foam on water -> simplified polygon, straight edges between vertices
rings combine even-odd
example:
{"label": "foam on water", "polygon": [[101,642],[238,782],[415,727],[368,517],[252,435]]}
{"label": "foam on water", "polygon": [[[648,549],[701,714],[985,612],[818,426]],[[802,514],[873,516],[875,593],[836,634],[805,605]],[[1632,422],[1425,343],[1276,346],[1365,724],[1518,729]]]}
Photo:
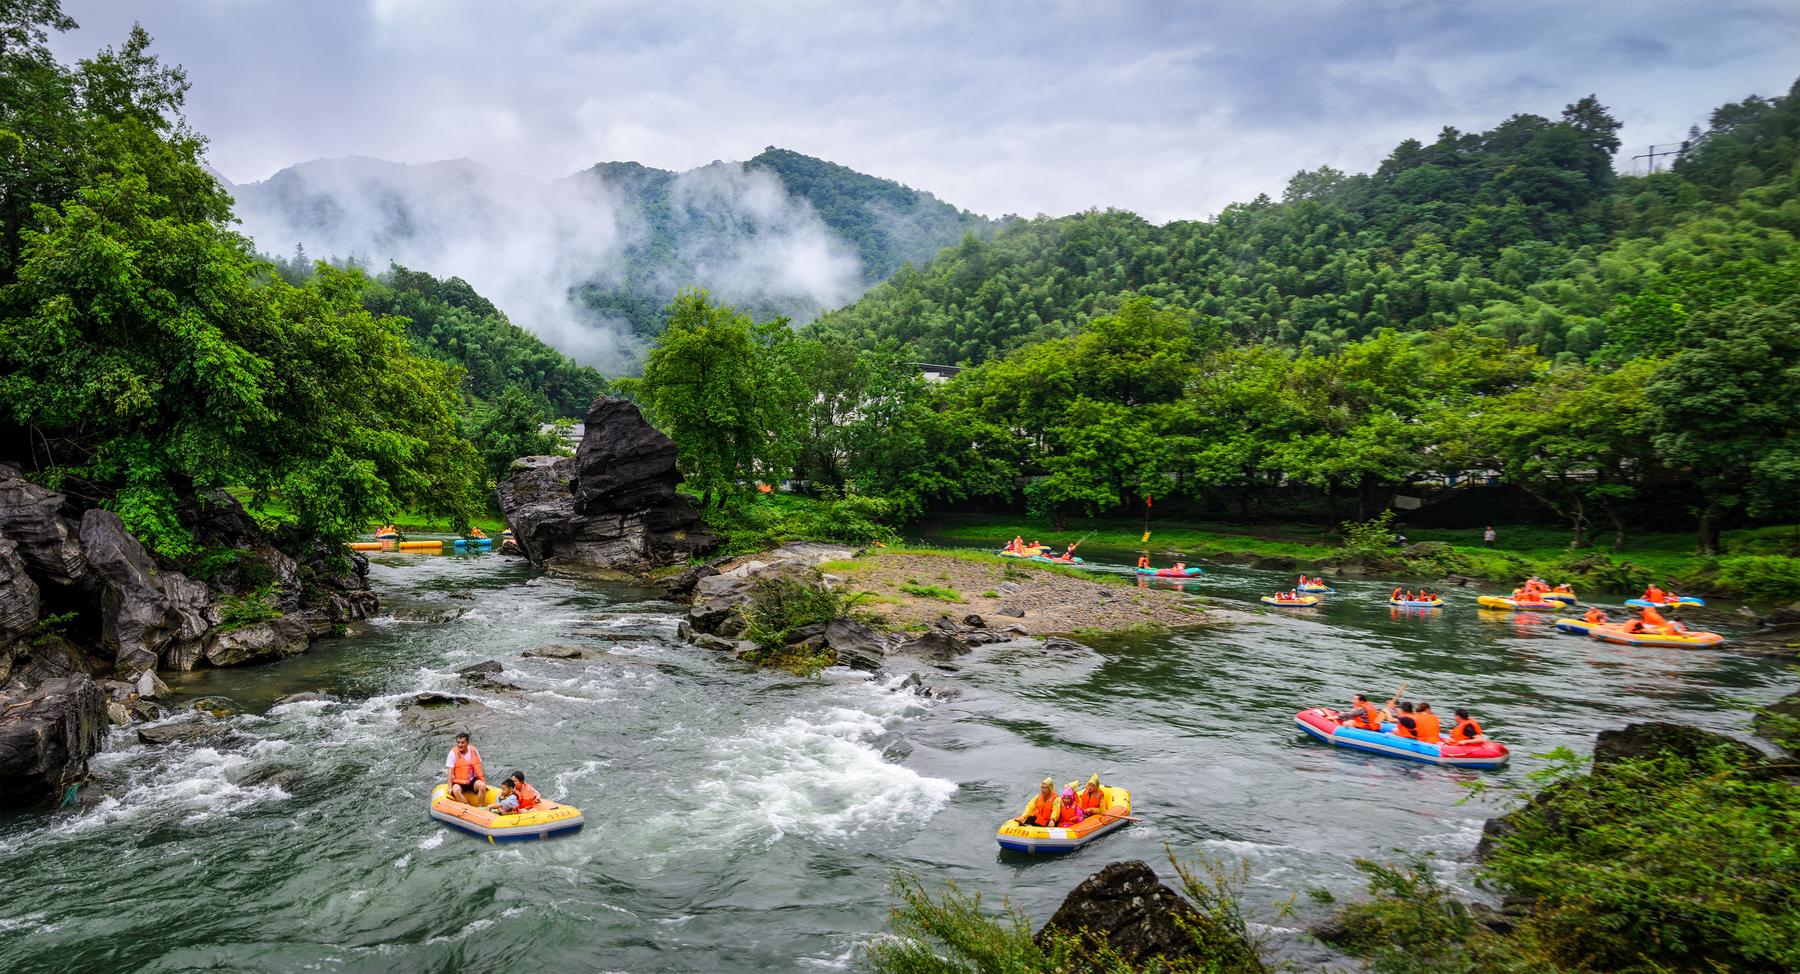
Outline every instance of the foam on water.
{"label": "foam on water", "polygon": [[767,826],[762,842],[775,842],[790,832],[815,839],[839,839],[873,828],[898,828],[926,820],[946,803],[957,788],[954,782],[925,776],[887,759],[869,742],[887,732],[889,720],[863,710],[840,706],[783,720],[721,741],[707,777],[695,786],[703,800],[696,831],[730,836],[734,841]]}

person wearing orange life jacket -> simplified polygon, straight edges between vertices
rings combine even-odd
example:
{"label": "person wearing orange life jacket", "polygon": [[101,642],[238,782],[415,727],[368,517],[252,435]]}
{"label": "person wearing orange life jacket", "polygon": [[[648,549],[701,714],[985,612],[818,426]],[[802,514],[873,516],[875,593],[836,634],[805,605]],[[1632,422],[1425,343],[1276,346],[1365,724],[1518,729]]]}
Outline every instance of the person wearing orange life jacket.
{"label": "person wearing orange life jacket", "polygon": [[448,797],[453,800],[476,806],[484,805],[487,785],[480,755],[471,743],[469,733],[463,732],[456,735],[454,745],[447,755],[446,763],[448,783]]}
{"label": "person wearing orange life jacket", "polygon": [[538,792],[530,785],[526,781],[524,774],[519,771],[513,771],[506,780],[506,784],[510,786],[518,800],[517,807],[520,812],[529,811],[542,803],[542,799]]}
{"label": "person wearing orange life jacket", "polygon": [[1487,740],[1479,723],[1474,720],[1465,709],[1458,709],[1454,710],[1455,723],[1450,734],[1450,743],[1461,744],[1482,742]]}
{"label": "person wearing orange life jacket", "polygon": [[1097,774],[1092,774],[1077,798],[1079,807],[1084,814],[1092,814],[1100,812],[1105,802],[1105,797]]}
{"label": "person wearing orange life jacket", "polygon": [[1664,603],[1670,600],[1668,593],[1654,584],[1649,584],[1641,598],[1645,601],[1656,603]]}
{"label": "person wearing orange life jacket", "polygon": [[1145,555],[1141,555],[1137,563],[1137,567],[1140,569],[1150,569],[1150,559],[1148,555]]}
{"label": "person wearing orange life jacket", "polygon": [[1400,587],[1396,587],[1392,592],[1390,596],[1391,601],[1404,601],[1401,597],[1403,593],[1403,589]]}
{"label": "person wearing orange life jacket", "polygon": [[1382,724],[1379,708],[1366,698],[1365,694],[1357,693],[1354,697],[1353,709],[1351,714],[1347,716],[1340,715],[1340,721],[1350,726],[1368,730],[1380,731]]}
{"label": "person wearing orange life jacket", "polygon": [[1415,735],[1418,740],[1428,743],[1439,743],[1441,739],[1440,721],[1437,715],[1430,709],[1430,705],[1424,701],[1415,705],[1413,716],[1415,724]]}
{"label": "person wearing orange life jacket", "polygon": [[1010,824],[1047,827],[1055,825],[1061,814],[1061,803],[1054,791],[1054,782],[1052,778],[1047,777],[1041,781],[1038,793],[1031,799],[1021,815],[1011,820]]}
{"label": "person wearing orange life jacket", "polygon": [[1057,819],[1057,826],[1062,827],[1070,827],[1078,824],[1085,819],[1085,813],[1080,805],[1076,789],[1078,784],[1072,781],[1065,786],[1060,798]]}
{"label": "person wearing orange life jacket", "polygon": [[1398,711],[1394,716],[1396,727],[1393,733],[1402,738],[1417,739],[1417,722],[1414,713],[1414,705],[1410,702],[1399,702]]}
{"label": "person wearing orange life jacket", "polygon": [[1610,621],[1608,614],[1603,610],[1597,607],[1591,607],[1584,615],[1584,620],[1590,624],[1605,624]]}
{"label": "person wearing orange life jacket", "polygon": [[1654,631],[1666,631],[1668,624],[1667,620],[1657,609],[1650,607],[1644,607],[1641,611],[1642,628]]}

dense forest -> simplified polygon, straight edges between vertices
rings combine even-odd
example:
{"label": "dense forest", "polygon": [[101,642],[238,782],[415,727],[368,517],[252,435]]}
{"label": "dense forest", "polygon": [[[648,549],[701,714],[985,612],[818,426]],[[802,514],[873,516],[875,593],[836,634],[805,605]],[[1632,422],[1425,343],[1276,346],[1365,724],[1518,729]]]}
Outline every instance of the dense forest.
{"label": "dense forest", "polygon": [[[1311,491],[1332,514],[1370,514],[1421,480],[1446,486],[1497,472],[1570,526],[1575,547],[1600,535],[1622,548],[1633,523],[1694,527],[1700,552],[1716,554],[1725,522],[1784,515],[1800,497],[1800,243],[1800,91],[1779,98],[1752,97],[1717,110],[1672,172],[1622,178],[1611,168],[1618,124],[1592,96],[1572,103],[1558,120],[1518,115],[1479,135],[1447,129],[1435,143],[1403,142],[1374,173],[1300,172],[1283,198],[1230,207],[1215,220],[1155,226],[1127,212],[1096,212],[1010,224],[987,241],[973,236],[794,335],[737,320],[729,339],[749,376],[779,371],[801,377],[788,402],[732,412],[732,443],[698,445],[721,427],[672,422],[696,476],[711,489],[792,474],[816,489],[870,499],[902,514],[969,499],[1024,504],[1045,516],[1143,510],[1153,497],[1244,516],[1271,494]],[[734,318],[690,294],[650,359],[640,394],[658,420],[672,417],[688,376],[721,373],[694,368]],[[947,382],[928,385],[906,362],[957,362],[969,366]],[[700,341],[691,323],[703,317],[713,341]]]}
{"label": "dense forest", "polygon": [[112,508],[147,546],[170,558],[192,553],[195,535],[180,513],[199,492],[239,487],[258,505],[278,496],[294,544],[347,536],[402,508],[462,519],[482,504],[481,460],[465,434],[461,369],[415,351],[402,320],[369,308],[380,287],[359,272],[320,266],[300,285],[287,282],[232,229],[231,200],[201,162],[204,141],[181,117],[187,77],[151,55],[149,35],[135,27],[123,44],[69,66],[56,61],[46,48],[48,34],[75,26],[53,1],[8,6],[0,27],[0,390],[0,458],[66,495],[74,505]]}

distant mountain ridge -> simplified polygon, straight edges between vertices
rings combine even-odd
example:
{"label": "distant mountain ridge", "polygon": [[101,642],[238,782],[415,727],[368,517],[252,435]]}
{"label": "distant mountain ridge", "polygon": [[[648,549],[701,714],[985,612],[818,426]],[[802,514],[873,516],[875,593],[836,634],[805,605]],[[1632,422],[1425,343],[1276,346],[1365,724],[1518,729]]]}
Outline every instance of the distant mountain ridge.
{"label": "distant mountain ridge", "polygon": [[744,163],[716,162],[681,173],[631,162],[604,162],[559,180],[539,181],[464,159],[410,165],[356,156],[297,163],[259,182],[230,186],[245,231],[263,252],[285,256],[300,246],[311,258],[353,259],[378,272],[391,261],[419,270],[466,279],[517,323],[585,362],[612,368],[631,368],[647,338],[661,330],[661,310],[681,287],[702,287],[763,317],[783,314],[801,323],[852,300],[908,263],[920,264],[970,234],[986,238],[998,223],[907,186],[788,150],[771,147]]}

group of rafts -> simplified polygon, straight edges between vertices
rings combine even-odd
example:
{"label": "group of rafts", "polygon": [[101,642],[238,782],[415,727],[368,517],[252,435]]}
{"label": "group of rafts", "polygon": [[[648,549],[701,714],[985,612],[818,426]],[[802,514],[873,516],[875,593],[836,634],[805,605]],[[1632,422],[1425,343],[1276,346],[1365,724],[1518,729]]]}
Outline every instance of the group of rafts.
{"label": "group of rafts", "polygon": [[[349,542],[348,547],[356,551],[440,551],[447,545],[458,551],[490,551],[495,542],[478,527],[472,527],[466,536],[447,540],[441,539],[427,539],[417,540],[405,538],[392,523],[377,528],[372,541]],[[503,541],[512,537],[512,530],[506,529],[501,537]]]}
{"label": "group of rafts", "polygon": [[[1505,744],[1489,739],[1468,712],[1457,710],[1447,735],[1428,706],[1399,702],[1405,687],[1384,707],[1378,707],[1359,694],[1348,713],[1325,707],[1308,708],[1295,715],[1296,726],[1310,736],[1339,747],[1406,760],[1471,769],[1495,769],[1505,764],[1511,755]],[[1022,814],[1003,823],[996,834],[1001,849],[1031,854],[1068,853],[1131,821],[1131,795],[1127,789],[1100,785],[1097,775],[1081,790],[1072,781],[1058,796],[1052,779],[1046,777]],[[1690,631],[1677,619],[1664,618],[1660,610],[1705,605],[1703,598],[1672,594],[1652,585],[1642,597],[1626,601],[1641,614],[1615,625],[1601,608],[1590,608],[1583,620],[1559,619],[1558,628],[1613,643],[1656,646],[1713,646],[1723,642],[1719,634]],[[1574,588],[1532,578],[1507,597],[1480,596],[1481,607],[1521,611],[1559,611],[1578,603]],[[1335,590],[1321,578],[1301,575],[1292,589],[1261,598],[1262,603],[1285,607],[1314,607]],[[1388,603],[1395,608],[1433,610],[1446,606],[1438,592],[1394,589]],[[1154,569],[1141,557],[1135,571],[1142,576],[1190,577],[1203,571],[1179,562],[1169,569]]]}

